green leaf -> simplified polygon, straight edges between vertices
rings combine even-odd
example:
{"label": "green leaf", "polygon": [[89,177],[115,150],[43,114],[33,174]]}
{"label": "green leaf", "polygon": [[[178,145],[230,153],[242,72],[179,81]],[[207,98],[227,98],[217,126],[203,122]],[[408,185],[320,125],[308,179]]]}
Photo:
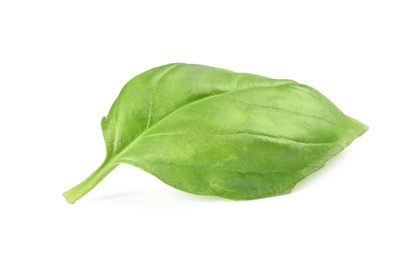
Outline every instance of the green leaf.
{"label": "green leaf", "polygon": [[218,196],[238,200],[256,199],[288,193],[300,181],[323,166],[332,157],[337,154],[368,129],[365,125],[354,119],[345,115],[330,101],[314,89],[291,80],[277,80],[245,73],[237,73],[226,70],[199,65],[179,64],[170,64],[152,69],[137,76],[126,84],[111,108],[109,114],[101,122],[107,151],[107,155],[102,165],[87,179],[64,194],[69,203],[73,203],[87,193],[118,165],[124,163],[136,166],[152,174],[170,186],[194,194]]}

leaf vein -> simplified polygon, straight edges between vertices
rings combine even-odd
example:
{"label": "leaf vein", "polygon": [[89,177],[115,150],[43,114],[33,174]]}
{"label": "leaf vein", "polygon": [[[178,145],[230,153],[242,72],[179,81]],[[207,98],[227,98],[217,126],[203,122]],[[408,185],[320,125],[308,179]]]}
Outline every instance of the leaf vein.
{"label": "leaf vein", "polygon": [[[152,126],[152,127],[158,124],[164,120],[165,119],[181,110],[186,108],[197,103],[202,102],[215,97],[234,93],[234,92],[252,90],[250,89],[261,88],[258,86],[256,87],[249,88],[243,89],[238,89],[220,93],[205,97],[191,102],[171,112],[162,118]],[[149,128],[147,128],[132,140],[133,141],[129,144],[114,157],[119,158],[129,149],[130,145],[131,146],[142,138],[146,136],[146,133],[152,129],[149,125]],[[283,86],[287,84],[293,84],[293,82],[286,82],[288,83],[280,84],[274,86],[260,87],[263,88],[274,88]]]}
{"label": "leaf vein", "polygon": [[157,81],[153,86],[151,89],[152,92],[151,97],[149,101],[149,106],[148,119],[146,128],[147,130],[150,126],[152,114],[154,100],[156,93],[156,89],[159,84],[161,81],[168,73],[169,72],[178,66],[178,64],[175,64],[169,68],[162,73],[159,77]]}
{"label": "leaf vein", "polygon": [[305,117],[309,117],[321,120],[327,123],[339,128],[340,126],[332,122],[327,120],[324,118],[313,115],[308,114],[295,111],[291,110],[285,109],[281,107],[270,106],[257,104],[251,103],[236,99],[232,99],[234,100],[248,105],[265,108],[272,109],[280,110],[286,112],[295,114],[300,115]]}
{"label": "leaf vein", "polygon": [[262,133],[250,133],[246,132],[230,133],[197,133],[187,132],[184,132],[180,133],[161,133],[142,136],[142,139],[145,138],[160,136],[169,136],[180,135],[201,136],[205,135],[208,136],[235,136],[244,135],[253,136],[266,139],[273,141],[276,141],[276,139],[283,141],[296,143],[304,145],[329,145],[334,143],[336,142],[328,142],[318,143],[308,142],[292,139],[285,137],[269,135]]}

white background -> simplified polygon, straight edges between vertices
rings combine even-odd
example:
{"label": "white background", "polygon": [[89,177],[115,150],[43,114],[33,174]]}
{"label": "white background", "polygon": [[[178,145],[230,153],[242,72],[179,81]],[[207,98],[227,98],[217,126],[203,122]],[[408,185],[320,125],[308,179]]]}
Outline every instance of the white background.
{"label": "white background", "polygon": [[[112,1],[0,1],[0,259],[381,259],[416,259],[415,168],[415,101],[416,43],[415,37],[416,11],[410,1],[210,1]],[[132,77],[150,68],[172,62],[196,63],[278,78],[289,78],[312,86],[327,96],[347,114],[367,124],[370,130],[327,164],[325,168],[299,184],[291,194],[261,200],[237,202],[216,198],[195,196],[175,190],[135,167],[122,164],[91,192],[74,205],[68,205],[61,194],[88,176],[104,160],[105,150],[100,128],[100,122],[124,84]]]}

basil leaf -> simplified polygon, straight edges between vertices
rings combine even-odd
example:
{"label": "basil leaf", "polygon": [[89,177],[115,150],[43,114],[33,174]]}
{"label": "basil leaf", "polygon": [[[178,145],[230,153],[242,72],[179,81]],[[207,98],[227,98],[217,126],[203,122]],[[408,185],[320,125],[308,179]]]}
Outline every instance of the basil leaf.
{"label": "basil leaf", "polygon": [[137,76],[127,83],[112,106],[108,115],[102,121],[102,129],[106,145],[107,155],[102,165],[87,179],[64,194],[69,203],[73,203],[86,194],[119,164],[126,163],[136,166],[152,174],[170,186],[194,194],[218,196],[238,200],[257,199],[287,193],[300,181],[323,166],[332,157],[337,154],[368,129],[365,125],[354,119],[345,115],[330,101],[314,89],[291,80],[277,80],[245,73],[236,73],[226,70],[199,65],[179,64],[170,64],[152,69]]}

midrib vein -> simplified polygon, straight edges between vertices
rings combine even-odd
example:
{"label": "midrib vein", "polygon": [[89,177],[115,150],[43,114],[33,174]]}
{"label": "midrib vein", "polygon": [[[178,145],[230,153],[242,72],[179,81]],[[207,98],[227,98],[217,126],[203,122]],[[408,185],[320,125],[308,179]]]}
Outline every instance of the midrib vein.
{"label": "midrib vein", "polygon": [[186,135],[192,135],[199,136],[197,135],[206,136],[234,136],[243,135],[261,137],[265,139],[274,140],[272,141],[278,140],[282,140],[286,142],[299,143],[297,144],[308,145],[327,145],[335,143],[336,142],[324,142],[320,143],[306,142],[293,139],[285,137],[269,135],[261,133],[257,133],[253,132],[254,133],[247,132],[225,133],[196,133],[185,132],[181,133],[167,133],[153,134],[145,136],[142,136],[142,139],[152,137],[161,136],[165,136]]}
{"label": "midrib vein", "polygon": [[235,92],[242,91],[246,91],[259,88],[275,88],[283,86],[289,84],[294,84],[294,82],[289,82],[286,84],[280,84],[275,86],[261,87],[258,86],[249,88],[241,89],[237,89],[222,93],[216,94],[199,99],[191,102],[173,111],[162,118],[157,122],[153,125],[147,128],[139,135],[128,145],[124,148],[116,155],[115,156],[114,154],[113,159],[110,160],[115,162],[132,146],[145,136],[147,132],[149,132],[152,128],[156,126],[162,122],[167,118],[189,107],[198,103],[206,101],[208,99],[214,98],[218,96],[226,95],[231,94]]}

